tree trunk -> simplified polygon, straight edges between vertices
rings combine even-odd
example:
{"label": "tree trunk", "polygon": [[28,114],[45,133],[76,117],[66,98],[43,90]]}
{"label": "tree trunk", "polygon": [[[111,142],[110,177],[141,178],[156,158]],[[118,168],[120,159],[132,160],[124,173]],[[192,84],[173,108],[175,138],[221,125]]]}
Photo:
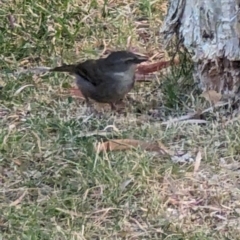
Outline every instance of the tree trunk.
{"label": "tree trunk", "polygon": [[240,78],[240,46],[239,42],[240,36],[240,0],[171,0],[165,20],[161,30],[164,45],[167,46],[168,44],[175,34],[185,47],[191,54],[194,65],[194,72],[193,74],[194,80],[198,82],[200,87],[203,91],[214,90],[223,94],[228,94],[233,95],[239,94]]}

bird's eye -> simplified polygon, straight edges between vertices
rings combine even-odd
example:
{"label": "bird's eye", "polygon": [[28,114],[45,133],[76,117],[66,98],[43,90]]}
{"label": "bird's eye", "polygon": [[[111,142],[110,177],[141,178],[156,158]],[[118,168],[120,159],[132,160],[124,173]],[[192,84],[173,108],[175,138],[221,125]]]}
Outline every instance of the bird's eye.
{"label": "bird's eye", "polygon": [[132,58],[126,58],[124,61],[128,63],[130,63],[134,61],[136,59]]}

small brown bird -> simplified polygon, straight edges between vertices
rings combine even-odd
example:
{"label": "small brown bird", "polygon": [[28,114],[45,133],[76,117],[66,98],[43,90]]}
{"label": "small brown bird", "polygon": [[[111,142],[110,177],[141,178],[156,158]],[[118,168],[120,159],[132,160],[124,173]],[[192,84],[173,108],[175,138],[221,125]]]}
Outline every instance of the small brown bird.
{"label": "small brown bird", "polygon": [[115,104],[125,96],[134,86],[136,65],[147,60],[147,57],[136,54],[126,51],[118,51],[110,53],[107,58],[101,58],[96,60],[90,59],[80,63],[69,65],[65,65],[48,70],[51,72],[67,72],[76,76],[76,82],[78,87],[85,98],[87,103],[89,103],[89,98],[101,103],[109,103],[112,109],[115,109]]}

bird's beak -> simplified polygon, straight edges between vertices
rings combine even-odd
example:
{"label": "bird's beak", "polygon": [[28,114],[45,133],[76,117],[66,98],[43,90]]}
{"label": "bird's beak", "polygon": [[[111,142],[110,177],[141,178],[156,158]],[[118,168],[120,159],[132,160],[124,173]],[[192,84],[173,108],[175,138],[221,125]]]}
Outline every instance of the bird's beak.
{"label": "bird's beak", "polygon": [[136,57],[136,59],[134,59],[136,64],[138,64],[142,62],[144,62],[148,60],[148,57],[146,55],[142,55],[134,53]]}

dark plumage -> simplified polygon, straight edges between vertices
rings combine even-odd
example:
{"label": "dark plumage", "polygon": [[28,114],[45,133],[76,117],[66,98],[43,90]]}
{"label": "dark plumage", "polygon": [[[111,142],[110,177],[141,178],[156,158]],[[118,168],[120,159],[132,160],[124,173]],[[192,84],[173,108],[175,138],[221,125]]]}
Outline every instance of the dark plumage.
{"label": "dark plumage", "polygon": [[84,61],[85,62],[69,65],[65,65],[48,70],[51,72],[67,72],[75,75],[78,87],[88,103],[89,98],[102,103],[109,103],[113,109],[115,107],[115,103],[121,99],[133,88],[134,84],[134,79],[135,75],[136,65],[147,60],[147,57],[138,55],[131,52],[125,51],[118,51],[110,53],[108,57],[95,60],[92,59]]}

